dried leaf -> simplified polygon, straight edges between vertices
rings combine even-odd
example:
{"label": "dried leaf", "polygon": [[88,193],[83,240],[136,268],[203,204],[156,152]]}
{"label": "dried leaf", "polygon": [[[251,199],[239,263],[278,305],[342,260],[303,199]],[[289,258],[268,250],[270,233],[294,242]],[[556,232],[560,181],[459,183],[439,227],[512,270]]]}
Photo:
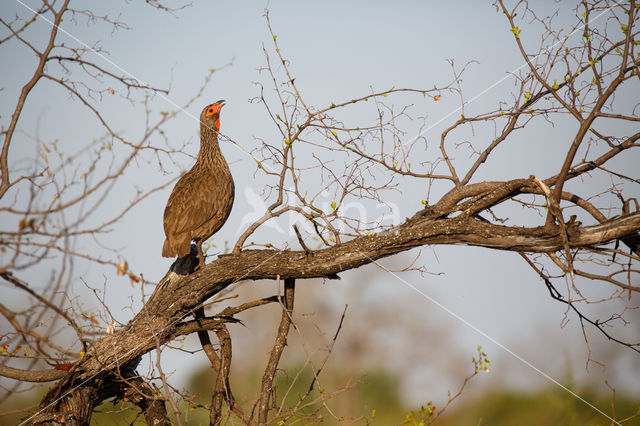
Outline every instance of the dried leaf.
{"label": "dried leaf", "polygon": [[106,330],[106,334],[108,334],[109,335],[114,333],[115,332],[115,328],[116,324],[115,321],[113,321],[107,326]]}
{"label": "dried leaf", "polygon": [[54,364],[53,367],[57,370],[68,371],[72,368],[75,363],[61,363],[59,364]]}
{"label": "dried leaf", "polygon": [[128,269],[128,265],[127,262],[120,262],[117,267],[117,274],[120,276],[125,275]]}

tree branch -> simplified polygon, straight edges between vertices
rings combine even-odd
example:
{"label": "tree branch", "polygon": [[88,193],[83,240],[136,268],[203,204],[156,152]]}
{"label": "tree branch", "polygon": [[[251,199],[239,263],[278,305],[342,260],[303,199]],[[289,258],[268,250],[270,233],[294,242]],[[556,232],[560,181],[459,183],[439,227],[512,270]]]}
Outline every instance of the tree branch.
{"label": "tree branch", "polygon": [[46,382],[55,381],[65,377],[68,373],[67,371],[59,370],[42,370],[38,371],[30,370],[25,370],[14,368],[0,364],[0,376],[1,376],[21,381],[32,382]]}
{"label": "tree branch", "polygon": [[[431,219],[427,211],[421,211],[404,223],[392,229],[373,235],[360,237],[339,245],[315,251],[311,257],[302,251],[246,250],[236,254],[220,257],[192,275],[182,276],[169,271],[143,309],[155,314],[149,318],[163,343],[181,335],[203,329],[202,320],[178,324],[193,308],[231,284],[240,280],[275,279],[279,276],[286,278],[313,278],[332,277],[341,272],[368,264],[378,259],[424,245],[435,244],[464,244],[510,251],[547,253],[564,250],[564,241],[559,228],[536,227],[532,228],[502,226],[467,217]],[[97,341],[82,365],[85,377],[123,363],[147,352],[155,347],[149,326],[139,313],[126,327]],[[570,240],[572,248],[594,246],[637,233],[640,228],[640,211],[626,216],[618,217],[594,226],[576,228]],[[214,328],[227,321],[223,319],[209,319],[206,326]]]}
{"label": "tree branch", "polygon": [[0,171],[1,175],[0,186],[0,198],[2,198],[10,186],[10,182],[8,160],[9,147],[12,141],[14,133],[28,95],[38,82],[43,75],[48,56],[54,47],[58,29],[58,25],[63,14],[67,11],[68,5],[70,0],[65,0],[57,13],[51,8],[53,15],[53,23],[48,42],[42,53],[39,53],[39,62],[30,80],[23,86],[9,125],[5,133],[5,137],[0,155]]}
{"label": "tree branch", "polygon": [[284,282],[285,289],[284,294],[284,299],[282,302],[282,316],[276,337],[263,377],[258,409],[258,418],[259,424],[263,425],[267,423],[270,405],[269,405],[273,392],[273,384],[275,380],[276,373],[279,362],[286,343],[287,336],[292,322],[292,315],[294,303],[295,287],[295,279],[291,278],[286,278]]}

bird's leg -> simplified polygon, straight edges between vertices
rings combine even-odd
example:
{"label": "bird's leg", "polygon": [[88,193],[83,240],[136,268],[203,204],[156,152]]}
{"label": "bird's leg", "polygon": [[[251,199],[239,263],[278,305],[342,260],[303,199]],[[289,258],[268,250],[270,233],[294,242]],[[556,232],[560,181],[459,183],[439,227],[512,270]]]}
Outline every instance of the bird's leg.
{"label": "bird's leg", "polygon": [[203,269],[205,265],[205,261],[204,256],[202,250],[202,241],[197,241],[196,244],[197,250],[197,254],[199,261],[198,265],[195,270]]}

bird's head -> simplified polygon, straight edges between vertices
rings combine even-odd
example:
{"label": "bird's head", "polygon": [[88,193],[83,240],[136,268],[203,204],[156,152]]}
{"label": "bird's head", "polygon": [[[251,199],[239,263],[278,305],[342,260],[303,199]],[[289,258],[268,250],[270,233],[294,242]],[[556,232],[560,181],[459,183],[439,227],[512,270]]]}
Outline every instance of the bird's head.
{"label": "bird's head", "polygon": [[225,104],[225,100],[220,100],[216,102],[205,107],[202,112],[200,118],[201,123],[212,129],[214,129],[217,134],[220,128],[220,110]]}

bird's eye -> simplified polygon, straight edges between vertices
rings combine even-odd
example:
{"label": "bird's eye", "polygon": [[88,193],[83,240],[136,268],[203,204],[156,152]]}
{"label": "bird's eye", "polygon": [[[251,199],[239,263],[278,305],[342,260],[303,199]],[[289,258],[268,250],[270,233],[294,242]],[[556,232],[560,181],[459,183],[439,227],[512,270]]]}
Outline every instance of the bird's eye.
{"label": "bird's eye", "polygon": [[214,111],[213,107],[210,107],[208,111],[209,113],[213,113]]}

